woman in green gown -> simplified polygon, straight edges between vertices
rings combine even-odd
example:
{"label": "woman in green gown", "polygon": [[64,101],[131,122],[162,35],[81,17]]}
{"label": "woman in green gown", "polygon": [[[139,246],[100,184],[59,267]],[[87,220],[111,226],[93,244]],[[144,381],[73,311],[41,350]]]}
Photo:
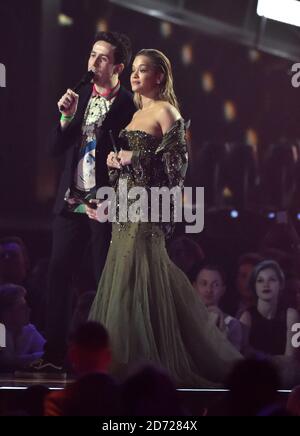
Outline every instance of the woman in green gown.
{"label": "woman in green gown", "polygon": [[[152,362],[165,368],[173,378],[177,385],[186,386],[208,387],[223,382],[235,362],[242,357],[238,353],[209,319],[208,312],[184,273],[173,264],[169,258],[165,246],[165,239],[172,231],[173,223],[135,222],[124,223],[117,220],[113,225],[112,240],[106,263],[99,285],[97,294],[88,319],[100,322],[107,328],[110,335],[113,354],[114,367],[116,371],[141,363]],[[167,57],[157,50],[150,49],[139,52],[135,58],[131,76],[131,83],[138,109],[131,122],[119,135],[128,142],[128,150],[121,150],[118,155],[112,152],[108,157],[107,161],[111,183],[117,193],[121,182],[126,180],[129,189],[133,187],[142,187],[149,191],[151,187],[182,187],[187,167],[187,153],[184,122],[179,112],[176,97],[174,93],[171,66]]]}

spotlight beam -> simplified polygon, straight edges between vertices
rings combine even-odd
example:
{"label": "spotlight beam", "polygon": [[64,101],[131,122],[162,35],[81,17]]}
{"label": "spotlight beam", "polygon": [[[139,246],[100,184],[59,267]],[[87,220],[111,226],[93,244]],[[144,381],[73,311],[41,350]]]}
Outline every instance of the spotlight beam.
{"label": "spotlight beam", "polygon": [[300,2],[296,0],[258,0],[257,13],[260,16],[273,20],[291,25],[300,27]]}

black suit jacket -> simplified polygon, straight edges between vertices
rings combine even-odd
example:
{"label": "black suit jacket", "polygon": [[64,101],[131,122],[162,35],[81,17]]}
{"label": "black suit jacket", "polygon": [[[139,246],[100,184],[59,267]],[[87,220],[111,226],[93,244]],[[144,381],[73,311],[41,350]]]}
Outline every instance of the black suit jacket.
{"label": "black suit jacket", "polygon": [[[61,129],[60,124],[56,127],[51,138],[49,149],[51,155],[56,157],[65,156],[65,162],[59,185],[58,192],[54,208],[54,213],[59,214],[64,208],[65,202],[64,200],[67,190],[71,187],[77,162],[81,136],[81,129],[85,112],[92,92],[92,85],[90,84],[83,88],[79,94],[79,100],[77,112],[73,120],[65,130]],[[108,171],[106,163],[107,156],[113,149],[109,133],[110,129],[111,130],[117,142],[120,130],[126,127],[131,120],[136,108],[133,102],[133,95],[124,88],[121,87],[119,92],[107,115],[98,135],[96,150],[96,188],[98,189],[103,186],[109,186]]]}

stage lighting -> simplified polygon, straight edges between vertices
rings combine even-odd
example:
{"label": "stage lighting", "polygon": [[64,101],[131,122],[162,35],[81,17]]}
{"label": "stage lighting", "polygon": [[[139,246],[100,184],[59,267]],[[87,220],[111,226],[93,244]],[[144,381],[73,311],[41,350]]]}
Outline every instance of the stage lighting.
{"label": "stage lighting", "polygon": [[182,47],[182,51],[181,55],[183,64],[187,66],[192,64],[193,60],[193,48],[191,44],[186,44]]}
{"label": "stage lighting", "polygon": [[63,27],[71,27],[74,23],[74,19],[71,17],[62,13],[58,15],[58,24]]}
{"label": "stage lighting", "polygon": [[211,93],[215,88],[215,82],[213,74],[209,72],[205,72],[202,76],[202,87],[205,93]]}
{"label": "stage lighting", "polygon": [[275,212],[271,212],[269,213],[268,214],[268,218],[271,220],[275,219],[276,215]]}
{"label": "stage lighting", "polygon": [[99,32],[107,32],[109,30],[109,26],[107,20],[105,19],[99,19],[96,25],[96,31]]}
{"label": "stage lighting", "polygon": [[224,103],[224,115],[227,122],[232,122],[236,120],[237,116],[237,109],[235,103],[229,100]]}
{"label": "stage lighting", "polygon": [[172,35],[172,31],[173,31],[171,23],[164,21],[160,23],[160,30],[161,34],[164,38],[168,38]]}
{"label": "stage lighting", "polygon": [[250,49],[248,53],[249,60],[253,63],[258,62],[261,58],[261,54],[258,50],[254,49]]}
{"label": "stage lighting", "polygon": [[239,216],[239,212],[236,210],[232,210],[230,213],[231,218],[233,219],[237,219]]}
{"label": "stage lighting", "polygon": [[260,16],[277,21],[296,26],[300,26],[300,2],[297,0],[258,0],[257,13]]}
{"label": "stage lighting", "polygon": [[297,220],[300,221],[300,213],[298,213],[297,216]]}
{"label": "stage lighting", "polygon": [[256,154],[259,141],[258,135],[255,129],[250,128],[246,130],[245,136],[245,140],[246,144],[252,147],[253,151],[255,151]]}

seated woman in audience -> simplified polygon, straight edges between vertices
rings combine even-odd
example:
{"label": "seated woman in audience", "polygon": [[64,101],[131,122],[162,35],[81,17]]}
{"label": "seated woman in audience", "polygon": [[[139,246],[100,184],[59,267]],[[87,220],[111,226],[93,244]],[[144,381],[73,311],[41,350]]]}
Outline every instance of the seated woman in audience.
{"label": "seated woman in audience", "polygon": [[42,356],[45,340],[33,325],[29,323],[30,311],[25,298],[27,292],[22,286],[8,284],[0,286],[0,323],[5,326],[5,338],[6,342],[5,347],[0,349],[0,367],[1,371],[12,371],[26,367],[29,364]]}
{"label": "seated woman in audience", "polygon": [[291,357],[295,357],[297,349],[292,346],[292,338],[295,333],[292,330],[292,326],[299,322],[299,316],[297,311],[292,308],[286,308],[281,302],[282,298],[282,294],[285,288],[285,276],[279,265],[273,261],[267,260],[258,264],[251,274],[249,285],[257,301],[256,306],[244,312],[239,320],[248,327],[248,348],[250,353],[256,352],[268,355],[278,356],[283,355]]}
{"label": "seated woman in audience", "polygon": [[211,318],[217,326],[224,334],[231,343],[240,351],[242,351],[244,338],[242,325],[238,320],[223,312],[219,306],[220,301],[226,290],[225,279],[224,273],[219,267],[210,265],[207,264],[199,268],[195,277],[194,286],[197,292],[209,311]]}

